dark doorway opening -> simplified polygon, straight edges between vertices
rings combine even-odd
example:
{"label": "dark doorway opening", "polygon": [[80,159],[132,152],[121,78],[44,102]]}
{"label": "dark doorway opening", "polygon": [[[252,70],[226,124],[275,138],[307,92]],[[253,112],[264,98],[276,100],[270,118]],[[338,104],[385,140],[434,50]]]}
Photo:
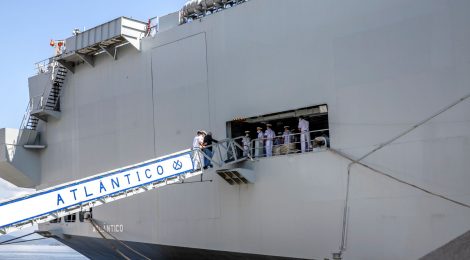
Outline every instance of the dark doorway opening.
{"label": "dark doorway opening", "polygon": [[328,147],[329,145],[329,132],[328,109],[327,104],[314,106],[279,112],[247,118],[237,118],[231,121],[227,122],[227,136],[230,138],[236,138],[245,135],[245,131],[250,131],[249,136],[251,140],[256,139],[257,137],[257,127],[261,127],[265,132],[267,123],[272,125],[272,129],[275,133],[278,144],[282,143],[282,137],[285,127],[288,126],[291,133],[292,143],[295,143],[293,151],[296,152],[300,151],[300,131],[298,127],[299,123],[299,116],[309,122],[309,132],[311,143],[318,137],[322,136],[328,138]]}

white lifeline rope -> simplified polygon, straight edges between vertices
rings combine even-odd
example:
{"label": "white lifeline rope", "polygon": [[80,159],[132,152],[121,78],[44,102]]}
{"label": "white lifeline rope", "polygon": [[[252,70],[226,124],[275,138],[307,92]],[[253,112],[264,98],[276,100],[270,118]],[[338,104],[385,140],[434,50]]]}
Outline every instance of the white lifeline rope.
{"label": "white lifeline rope", "polygon": [[108,242],[112,249],[119,255],[123,258],[127,260],[132,260],[124,254],[112,243],[105,237],[99,229],[99,226],[95,225],[94,221],[92,219],[88,219],[90,220],[90,224],[94,227],[102,238],[107,242]]}
{"label": "white lifeline rope", "polygon": [[[422,191],[429,194],[443,199],[453,203],[470,209],[470,205],[462,202],[457,201],[448,197],[429,190],[421,187],[393,176],[392,175],[376,169],[366,164],[358,162],[356,162],[358,164],[376,173],[384,176],[406,185],[410,186],[414,188]],[[329,150],[339,156],[351,161],[351,162],[355,162],[356,161],[343,153],[333,149]]]}
{"label": "white lifeline rope", "polygon": [[[141,253],[132,248],[120,240],[110,233],[105,229],[103,227],[102,231],[104,232],[122,245],[136,254],[144,258],[145,259],[150,260],[152,260]],[[99,233],[99,225],[94,220],[90,218],[90,223],[92,223],[92,224]]]}
{"label": "white lifeline rope", "polygon": [[357,163],[361,161],[372,154],[390,144],[400,138],[411,132],[417,128],[438,116],[452,108],[458,104],[464,101],[469,98],[470,98],[470,93],[468,94],[449,105],[445,107],[436,113],[429,117],[414,125],[409,129],[400,134],[395,137],[384,143],[383,143],[376,148],[367,153],[358,159],[353,161],[353,163]]}
{"label": "white lifeline rope", "polygon": [[369,156],[388,145],[416,129],[426,123],[464,101],[470,97],[470,92],[468,94],[459,99],[447,106],[443,108],[429,117],[412,126],[412,127],[380,145],[364,155],[358,159],[355,160],[335,150],[330,150],[335,153],[352,161],[348,166],[347,173],[348,174],[347,181],[347,185],[345,203],[343,215],[343,223],[342,236],[340,250],[340,254],[346,250],[347,228],[348,211],[348,207],[350,183],[350,170],[353,164],[359,164],[375,172],[399,182],[410,186],[432,195],[436,196],[451,202],[465,207],[470,208],[470,205],[451,199],[443,195],[435,193],[415,185],[392,176],[392,175],[379,171],[371,167],[360,162]]}

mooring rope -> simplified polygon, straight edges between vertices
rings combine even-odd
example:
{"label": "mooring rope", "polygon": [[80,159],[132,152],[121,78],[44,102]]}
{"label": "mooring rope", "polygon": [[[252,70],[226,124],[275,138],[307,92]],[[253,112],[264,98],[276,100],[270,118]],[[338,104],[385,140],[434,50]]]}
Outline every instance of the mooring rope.
{"label": "mooring rope", "polygon": [[4,241],[0,242],[0,245],[5,244],[6,244],[11,241],[12,241],[25,237],[29,236],[33,234],[35,234],[35,232],[30,232],[32,233],[28,233],[28,234],[17,237]]}
{"label": "mooring rope", "polygon": [[99,234],[104,240],[108,242],[108,243],[115,252],[122,257],[127,260],[131,260],[132,259],[128,257],[124,254],[110,241],[103,235],[99,228],[94,222],[92,219],[89,219],[92,226],[96,229]]}
{"label": "mooring rope", "polygon": [[[151,259],[134,249],[129,246],[117,238],[109,232],[103,228],[103,230],[104,232],[122,245],[136,254],[144,258],[144,259],[151,260]],[[93,224],[96,224],[97,225],[95,221],[94,220],[90,218],[90,221],[98,232],[100,232],[100,230]]]}
{"label": "mooring rope", "polygon": [[16,244],[21,243],[25,243],[27,242],[40,240],[47,239],[46,237],[42,237],[42,238],[31,239],[27,240],[15,241],[7,243],[4,243],[0,244],[0,246],[5,245]]}

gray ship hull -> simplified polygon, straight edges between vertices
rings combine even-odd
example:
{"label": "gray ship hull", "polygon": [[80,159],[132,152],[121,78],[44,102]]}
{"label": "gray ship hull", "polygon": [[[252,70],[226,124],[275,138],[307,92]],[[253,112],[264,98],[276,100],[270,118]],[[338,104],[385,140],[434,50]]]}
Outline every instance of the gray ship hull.
{"label": "gray ship hull", "polygon": [[291,258],[272,256],[239,253],[235,252],[229,252],[190,248],[151,244],[127,241],[121,241],[140,253],[138,254],[116,242],[117,241],[107,241],[103,239],[77,236],[70,235],[65,238],[59,238],[58,241],[72,248],[83,255],[91,259],[101,260],[108,259],[118,259],[122,257],[115,251],[118,250],[131,259],[144,259],[140,254],[142,254],[151,259],[186,259],[190,260],[209,259],[216,259],[237,260],[242,259],[265,260],[276,260],[299,259],[297,258]]}
{"label": "gray ship hull", "polygon": [[[39,189],[139,162],[188,148],[197,129],[213,131],[215,138],[231,137],[227,125],[235,118],[254,118],[314,106],[327,105],[331,150],[258,159],[241,163],[238,167],[252,170],[256,178],[255,184],[230,185],[212,170],[204,174],[205,182],[169,186],[95,208],[92,216],[102,224],[123,226],[114,235],[147,253],[160,252],[171,257],[175,248],[183,248],[181,254],[201,255],[187,248],[199,248],[216,257],[219,252],[238,252],[242,254],[324,259],[343,248],[344,259],[418,259],[469,230],[469,209],[409,186],[406,182],[465,203],[470,203],[470,159],[470,102],[465,100],[362,161],[375,170],[357,164],[331,151],[336,150],[356,159],[470,93],[470,34],[468,30],[470,2],[429,0],[329,1],[298,0],[294,1],[252,0],[240,5],[167,30],[142,40],[140,52],[129,46],[119,48],[116,61],[107,55],[96,55],[93,66],[86,63],[76,64],[74,73],[67,76],[60,101],[61,117],[38,126],[47,148],[39,152],[41,173]],[[110,249],[88,223],[77,221],[73,223],[43,223],[38,228],[69,239],[62,240],[86,255]],[[344,213],[347,190],[349,194],[346,219]],[[404,181],[399,182],[378,172],[384,173]],[[170,245],[174,248],[164,248],[157,245]]]}

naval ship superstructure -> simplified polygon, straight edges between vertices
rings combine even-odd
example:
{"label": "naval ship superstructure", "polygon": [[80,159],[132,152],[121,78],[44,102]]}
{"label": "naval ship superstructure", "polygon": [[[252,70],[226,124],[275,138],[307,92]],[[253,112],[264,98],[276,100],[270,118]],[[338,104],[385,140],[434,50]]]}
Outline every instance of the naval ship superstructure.
{"label": "naval ship superstructure", "polygon": [[[167,186],[38,225],[41,234],[53,237],[92,259],[127,257],[133,259],[275,259],[279,258],[334,259],[461,259],[469,258],[470,202],[470,30],[470,2],[463,0],[376,0],[372,1],[306,0],[283,1],[279,0],[222,1],[190,1],[179,11],[159,18],[157,27],[148,22],[121,17],[68,38],[61,53],[39,66],[38,74],[29,78],[30,102],[21,128],[0,130],[0,176],[16,185],[40,190],[190,148],[197,129],[211,131],[216,140],[237,140],[248,131],[252,140],[248,158],[236,162],[231,159],[242,154],[219,154],[223,162],[182,183]],[[256,128],[270,123],[277,136],[288,125],[292,131],[290,146],[275,144],[272,157],[265,157],[266,151],[255,157]],[[310,146],[305,153],[300,151],[300,134],[296,132],[300,115],[310,123]],[[321,136],[329,141],[314,148],[316,138]]]}

